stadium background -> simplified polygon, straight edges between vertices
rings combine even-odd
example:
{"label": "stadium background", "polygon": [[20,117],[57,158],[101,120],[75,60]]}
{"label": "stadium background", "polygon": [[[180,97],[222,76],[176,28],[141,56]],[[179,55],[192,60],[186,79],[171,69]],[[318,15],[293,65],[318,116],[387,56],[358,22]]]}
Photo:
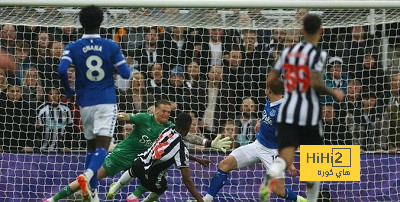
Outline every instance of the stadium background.
{"label": "stadium background", "polygon": [[[191,111],[198,120],[198,125],[194,125],[191,132],[212,139],[216,133],[223,133],[223,126],[228,119],[234,120],[236,127],[235,134],[226,133],[236,140],[235,147],[254,141],[254,133],[243,127],[241,102],[246,97],[252,98],[256,107],[249,106],[250,120],[256,120],[261,114],[265,100],[265,81],[263,77],[283,48],[300,40],[297,21],[308,11],[288,9],[284,10],[236,9],[210,9],[199,12],[188,9],[105,9],[106,15],[105,27],[101,31],[102,36],[119,42],[133,69],[140,71],[139,82],[116,79],[116,89],[119,95],[121,110],[135,113],[147,110],[155,99],[166,98],[177,103],[177,111]],[[0,17],[2,26],[0,39],[2,52],[14,56],[18,72],[0,72],[1,147],[0,160],[0,201],[38,201],[53,194],[77,176],[78,170],[83,170],[84,146],[77,108],[72,101],[68,103],[61,95],[61,101],[70,107],[73,125],[70,121],[57,136],[59,140],[53,149],[43,145],[47,140],[44,131],[50,124],[36,127],[37,108],[48,98],[48,89],[57,88],[62,93],[56,71],[62,45],[79,38],[81,34],[76,22],[76,8],[29,7],[1,7]],[[369,22],[372,15],[369,9],[348,11],[310,9],[312,13],[320,14],[326,21],[324,34],[320,45],[330,56],[340,58],[327,65],[326,83],[335,85],[338,79],[330,79],[329,68],[337,64],[341,65],[341,75],[340,88],[357,99],[340,103],[332,103],[328,97],[323,98],[325,109],[323,115],[325,144],[360,144],[364,151],[361,157],[361,182],[323,183],[324,195],[335,201],[400,201],[399,184],[399,159],[396,155],[399,142],[397,128],[399,79],[398,19],[389,18],[396,10],[385,10],[388,22],[382,23],[383,10],[376,10],[374,25]],[[258,197],[258,188],[264,173],[261,164],[232,173],[229,181],[219,196],[219,201],[256,201]],[[226,155],[190,145],[193,153],[211,159],[214,165],[209,168],[192,165],[195,184],[204,195],[217,164]],[[208,72],[214,64],[220,65],[223,73],[218,108],[214,112],[215,121],[208,122],[204,115],[208,105]],[[151,87],[152,66],[146,59],[153,59],[143,54],[145,41],[155,41],[156,63],[161,65],[163,81],[161,87]],[[164,198],[170,201],[183,201],[190,195],[181,184],[177,169],[173,169],[168,175],[170,188]],[[183,52],[179,52],[172,39],[173,27],[168,25],[185,25]],[[218,54],[205,51],[214,36],[221,43],[222,51]],[[190,77],[188,71],[191,58],[198,62],[199,70],[198,79]],[[288,178],[286,183],[304,196],[305,187],[296,179],[292,180]],[[21,95],[20,101],[12,101],[9,86],[20,85]],[[169,79],[183,74],[183,87],[170,87]],[[115,144],[122,140],[127,129],[122,124],[116,129]],[[101,183],[100,197],[104,199],[105,189],[118,178],[109,178]],[[257,36],[254,43],[244,35],[254,28]],[[338,21],[340,15],[344,15],[343,19],[350,19],[355,16],[362,20],[356,22]],[[133,183],[117,197],[124,198],[128,190],[133,192]],[[248,42],[257,44],[254,52],[249,50]],[[357,85],[349,91],[350,80]],[[153,30],[143,24],[157,25]],[[213,124],[215,132],[204,124]],[[239,71],[232,70],[236,63]],[[222,31],[210,28],[223,27]],[[194,51],[200,46],[202,51]]]}

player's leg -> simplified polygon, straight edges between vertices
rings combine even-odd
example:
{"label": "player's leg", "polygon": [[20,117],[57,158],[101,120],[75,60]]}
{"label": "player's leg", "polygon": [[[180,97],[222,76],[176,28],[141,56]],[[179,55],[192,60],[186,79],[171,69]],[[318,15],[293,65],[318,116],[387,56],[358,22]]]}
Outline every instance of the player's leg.
{"label": "player's leg", "polygon": [[272,164],[265,164],[270,165],[267,174],[266,178],[262,185],[261,184],[260,195],[261,201],[267,201],[272,190],[276,183],[276,181],[280,176],[284,176],[284,173],[288,165],[291,165],[293,162],[293,158],[297,146],[300,142],[299,138],[300,136],[300,132],[298,127],[294,125],[290,124],[277,124],[277,131],[278,133],[277,138],[277,142],[279,146],[279,157],[274,160]]}
{"label": "player's leg", "polygon": [[231,171],[257,163],[261,162],[257,157],[253,151],[256,151],[254,147],[254,143],[247,145],[243,146],[236,149],[227,157],[219,163],[217,172],[212,179],[206,195],[203,199],[207,202],[208,201],[212,201],[214,197],[216,197],[219,191],[224,185],[228,177],[228,173]]}
{"label": "player's leg", "polygon": [[306,181],[307,193],[307,198],[309,202],[316,202],[318,198],[320,187],[320,182],[318,181],[308,181],[307,183]]}
{"label": "player's leg", "polygon": [[133,173],[132,168],[130,168],[122,174],[122,175],[115,184],[113,182],[113,186],[111,186],[109,191],[108,194],[109,195],[114,195],[124,186],[130,183],[135,176]]}
{"label": "player's leg", "polygon": [[[162,194],[166,191],[168,187],[167,185],[167,181],[164,175],[161,177],[157,177],[157,174],[153,173],[156,176],[148,180],[149,183],[146,183],[146,184],[152,192],[144,199],[143,198],[143,202],[150,202],[157,201]],[[127,202],[137,202],[135,201],[128,201],[129,196],[128,195]],[[140,178],[138,178],[141,180],[144,180]]]}
{"label": "player's leg", "polygon": [[[113,176],[118,173],[122,171],[127,171],[127,174],[125,174],[124,179],[114,183],[112,183],[107,193],[107,198],[109,199],[113,199],[118,191],[124,186],[124,182],[123,182],[125,178],[129,178],[133,179],[129,174],[128,170],[131,168],[132,164],[132,160],[136,158],[137,155],[132,153],[128,154],[118,151],[114,151],[106,157],[106,159],[103,164],[102,168],[99,171],[103,169],[105,173],[109,176]],[[138,198],[144,193],[148,191],[147,189],[140,185],[135,189],[136,190],[132,193]],[[128,183],[131,181],[127,179]]]}
{"label": "player's leg", "polygon": [[[285,180],[284,182],[285,175],[283,172],[281,175],[277,176],[275,181],[275,185],[273,186],[271,191],[276,195],[281,198],[284,198],[293,201],[301,201],[305,200],[304,198],[295,194],[290,188],[286,188],[285,185]],[[255,153],[257,154],[259,159],[261,160],[267,171],[270,170],[270,166],[271,166],[273,162],[280,158],[281,157],[277,157],[278,153],[277,149],[274,149],[268,148],[264,146],[257,141],[253,143],[256,147],[255,146],[254,151],[258,151]]]}
{"label": "player's leg", "polygon": [[[77,180],[74,181],[62,189],[51,198],[47,199],[47,202],[53,202],[66,198],[76,192],[80,190],[79,184]],[[98,171],[97,176],[98,181],[108,176],[106,172],[102,166]]]}
{"label": "player's leg", "polygon": [[[322,125],[321,123],[315,126],[310,126],[302,127],[302,129],[300,145],[323,145],[323,140],[321,136],[322,132]],[[318,181],[308,181],[310,182],[306,182],[307,192],[307,197],[308,201],[312,202],[316,202],[318,198],[320,187],[320,182]]]}
{"label": "player's leg", "polygon": [[[92,157],[87,169],[82,175],[78,176],[78,182],[80,187],[82,191],[82,196],[84,201],[88,196],[91,191],[90,189],[96,189],[98,184],[97,177],[93,178],[93,176],[97,175],[97,172],[102,165],[106,157],[109,145],[113,136],[113,133],[116,121],[117,111],[117,106],[114,104],[103,104],[94,106],[81,108],[81,113],[83,120],[86,118],[92,119],[93,127],[93,132],[94,136],[86,137],[86,132],[85,134],[86,140],[95,139],[96,144],[95,146],[95,150]],[[89,186],[89,181],[90,183],[91,186]]]}

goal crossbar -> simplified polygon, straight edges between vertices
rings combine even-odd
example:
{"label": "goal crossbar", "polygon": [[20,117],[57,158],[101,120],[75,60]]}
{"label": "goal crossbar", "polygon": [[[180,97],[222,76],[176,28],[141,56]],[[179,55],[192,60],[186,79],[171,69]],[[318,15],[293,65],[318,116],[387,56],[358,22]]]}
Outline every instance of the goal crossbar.
{"label": "goal crossbar", "polygon": [[45,6],[68,7],[95,5],[109,7],[151,7],[155,8],[159,7],[180,8],[256,8],[339,8],[343,9],[358,8],[400,8],[400,1],[396,0],[381,1],[371,0],[294,0],[283,0],[279,1],[273,0],[217,0],[219,1],[211,0],[198,0],[194,1],[182,0],[93,0],[89,1],[77,0],[60,1],[50,0],[17,0],[19,1],[11,0],[0,0],[0,6]]}

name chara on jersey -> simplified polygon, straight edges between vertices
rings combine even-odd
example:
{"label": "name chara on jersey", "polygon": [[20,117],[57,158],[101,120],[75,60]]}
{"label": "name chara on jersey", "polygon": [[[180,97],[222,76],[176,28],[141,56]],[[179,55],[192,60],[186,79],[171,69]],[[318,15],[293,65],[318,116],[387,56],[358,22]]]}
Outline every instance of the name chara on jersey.
{"label": "name chara on jersey", "polygon": [[97,51],[102,52],[102,48],[103,50],[102,46],[96,45],[87,45],[83,47],[82,50],[85,54],[86,52],[90,51]]}

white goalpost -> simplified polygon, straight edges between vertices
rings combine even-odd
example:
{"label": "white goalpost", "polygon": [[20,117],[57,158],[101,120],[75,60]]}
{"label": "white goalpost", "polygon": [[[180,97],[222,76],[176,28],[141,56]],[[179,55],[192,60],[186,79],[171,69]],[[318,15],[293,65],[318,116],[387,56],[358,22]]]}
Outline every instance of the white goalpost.
{"label": "white goalpost", "polygon": [[[400,201],[400,158],[396,155],[400,149],[400,0],[394,0],[303,0],[198,0],[194,1],[182,0],[72,0],[64,1],[42,0],[0,0],[0,52],[14,56],[17,72],[7,72],[0,69],[0,201],[39,201],[56,193],[74,179],[84,169],[85,147],[77,104],[61,97],[59,102],[68,107],[71,121],[57,123],[56,141],[51,147],[54,118],[49,115],[43,124],[39,124],[39,105],[48,102],[48,90],[56,89],[63,93],[57,72],[62,49],[70,42],[77,40],[82,36],[78,16],[80,8],[89,5],[97,5],[103,7],[105,16],[100,35],[119,42],[134,75],[129,81],[116,76],[116,88],[120,110],[131,113],[146,112],[158,99],[165,98],[176,103],[176,112],[189,111],[196,118],[190,133],[213,139],[218,132],[235,140],[235,147],[254,141],[253,121],[261,117],[265,102],[265,75],[283,49],[302,40],[299,28],[302,17],[309,13],[318,14],[323,22],[324,33],[318,46],[329,54],[324,79],[327,85],[345,91],[346,101],[338,104],[329,97],[321,97],[324,108],[321,114],[325,144],[352,144],[361,146],[361,182],[321,182],[321,198],[332,201]],[[265,173],[263,166],[259,164],[231,172],[227,182],[214,201],[258,201],[258,190]],[[213,164],[208,168],[191,163],[192,178],[201,194],[205,195],[219,162],[229,155],[189,144],[190,152],[197,156],[211,160]],[[167,177],[169,188],[160,201],[185,201],[192,197],[181,182],[179,169],[174,168],[169,171]],[[105,201],[108,187],[119,178],[120,174],[101,181],[99,188],[100,201]],[[301,195],[305,196],[305,185],[296,178],[286,177],[286,185]],[[114,145],[123,140],[131,126],[119,124],[115,130]],[[139,183],[134,180],[117,195],[115,201],[122,201]],[[252,99],[253,106],[246,110],[241,103],[247,98]],[[230,122],[235,127],[233,135],[225,131]],[[180,85],[171,79],[177,75],[183,77]],[[79,192],[68,200],[79,201]],[[299,157],[295,156],[295,166],[299,169]],[[209,86],[218,83],[214,90]],[[271,201],[281,201],[273,196]],[[243,115],[250,116],[244,121]]]}

